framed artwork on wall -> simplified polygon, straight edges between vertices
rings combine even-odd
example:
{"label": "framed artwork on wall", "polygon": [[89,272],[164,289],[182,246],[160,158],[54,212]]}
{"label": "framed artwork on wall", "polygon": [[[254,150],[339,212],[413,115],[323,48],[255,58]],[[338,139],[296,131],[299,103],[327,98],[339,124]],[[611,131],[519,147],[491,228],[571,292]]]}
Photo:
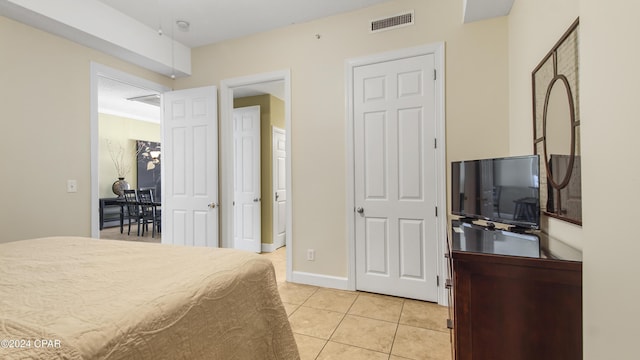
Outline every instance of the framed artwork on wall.
{"label": "framed artwork on wall", "polygon": [[139,189],[152,188],[156,201],[161,201],[161,143],[150,141],[137,140],[137,185]]}

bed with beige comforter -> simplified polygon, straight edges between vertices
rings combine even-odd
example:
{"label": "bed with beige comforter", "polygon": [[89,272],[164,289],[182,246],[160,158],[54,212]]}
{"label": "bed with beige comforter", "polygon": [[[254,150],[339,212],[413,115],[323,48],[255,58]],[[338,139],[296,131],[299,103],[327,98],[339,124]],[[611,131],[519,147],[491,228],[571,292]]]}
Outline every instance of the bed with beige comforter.
{"label": "bed with beige comforter", "polygon": [[227,249],[201,248],[71,237],[52,237],[0,244],[0,359],[9,359],[299,359],[298,352],[285,311],[278,293],[273,266],[270,261],[255,254]]}

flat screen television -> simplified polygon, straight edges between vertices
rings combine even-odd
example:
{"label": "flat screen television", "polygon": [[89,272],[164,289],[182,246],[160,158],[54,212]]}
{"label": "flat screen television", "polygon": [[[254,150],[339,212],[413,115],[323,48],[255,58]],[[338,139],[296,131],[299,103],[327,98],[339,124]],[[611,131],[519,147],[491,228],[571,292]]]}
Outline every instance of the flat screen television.
{"label": "flat screen television", "polygon": [[510,225],[515,228],[534,229],[539,229],[540,223],[540,214],[539,159],[538,155],[521,156],[451,162],[451,211],[453,215],[457,215],[467,219],[475,220],[480,219]]}

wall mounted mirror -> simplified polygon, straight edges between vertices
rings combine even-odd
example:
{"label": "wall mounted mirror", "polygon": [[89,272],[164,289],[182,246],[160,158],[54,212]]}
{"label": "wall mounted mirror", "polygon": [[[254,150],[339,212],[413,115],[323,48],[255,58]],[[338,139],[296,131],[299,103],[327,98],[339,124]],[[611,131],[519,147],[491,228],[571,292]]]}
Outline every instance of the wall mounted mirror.
{"label": "wall mounted mirror", "polygon": [[579,51],[578,32],[579,20],[576,20],[532,72],[534,136],[534,153],[540,155],[540,168],[541,210],[547,215],[577,224],[582,225],[581,186],[579,88]]}

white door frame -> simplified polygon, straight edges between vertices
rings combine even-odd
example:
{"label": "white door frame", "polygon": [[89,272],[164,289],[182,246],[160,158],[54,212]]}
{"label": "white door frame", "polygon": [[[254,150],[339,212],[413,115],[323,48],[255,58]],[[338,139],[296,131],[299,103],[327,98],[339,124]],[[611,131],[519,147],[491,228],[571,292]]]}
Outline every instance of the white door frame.
{"label": "white door frame", "polygon": [[446,249],[447,219],[446,174],[445,111],[445,86],[444,76],[445,72],[444,49],[444,42],[420,46],[347,60],[346,69],[347,123],[346,141],[347,145],[347,188],[346,205],[348,249],[348,290],[356,290],[356,255],[355,232],[355,161],[354,138],[353,75],[356,67],[391,61],[411,57],[430,54],[434,55],[436,75],[435,110],[437,147],[436,152],[436,166],[439,170],[436,181],[437,197],[434,207],[438,208],[437,228],[438,248],[438,275],[441,279],[438,291],[438,304],[447,305],[448,301],[447,292],[444,286],[444,280],[447,276],[447,268],[444,256]]}
{"label": "white door frame", "polygon": [[233,174],[233,93],[234,89],[250,85],[275,81],[284,81],[285,98],[284,102],[285,114],[286,146],[287,155],[286,164],[286,182],[288,201],[286,205],[286,234],[286,250],[287,262],[286,279],[292,279],[292,207],[291,184],[291,80],[290,69],[229,79],[222,80],[220,88],[221,101],[220,106],[221,113],[220,124],[220,182],[221,247],[233,247]]}
{"label": "white door frame", "polygon": [[91,61],[90,66],[90,132],[91,152],[90,156],[91,170],[91,237],[96,238],[100,238],[99,221],[99,126],[98,103],[98,90],[99,78],[103,77],[115,80],[135,86],[145,88],[162,93],[172,90],[165,86],[97,63]]}

